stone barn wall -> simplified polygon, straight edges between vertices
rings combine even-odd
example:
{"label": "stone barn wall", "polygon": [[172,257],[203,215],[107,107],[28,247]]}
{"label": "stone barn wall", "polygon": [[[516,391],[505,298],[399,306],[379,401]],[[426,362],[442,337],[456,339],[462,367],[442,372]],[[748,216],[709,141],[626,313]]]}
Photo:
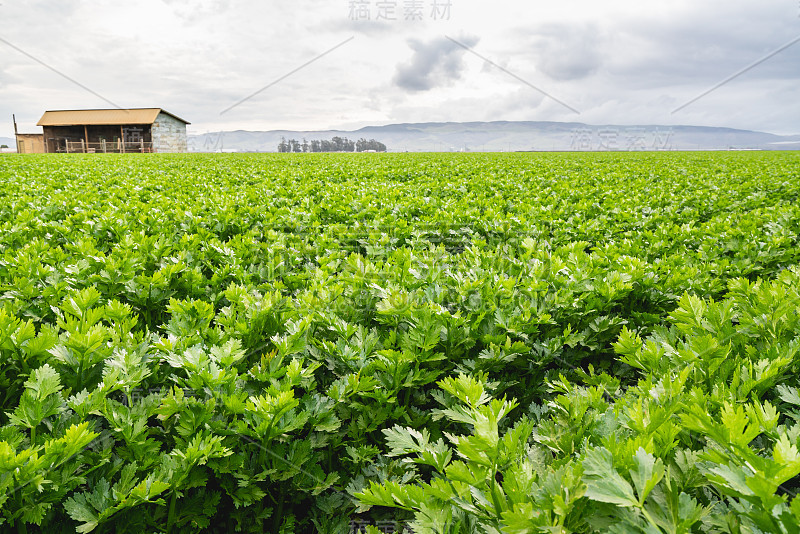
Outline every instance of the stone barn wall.
{"label": "stone barn wall", "polygon": [[153,151],[159,153],[172,153],[187,152],[187,139],[186,124],[181,121],[176,119],[162,112],[157,117],[151,129],[153,147]]}

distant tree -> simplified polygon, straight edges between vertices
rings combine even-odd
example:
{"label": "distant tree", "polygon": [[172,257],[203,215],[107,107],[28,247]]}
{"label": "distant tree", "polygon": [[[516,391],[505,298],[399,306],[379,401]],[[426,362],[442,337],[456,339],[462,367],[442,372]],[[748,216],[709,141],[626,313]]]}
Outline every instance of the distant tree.
{"label": "distant tree", "polygon": [[359,152],[367,151],[367,150],[379,152],[386,152],[386,145],[374,139],[368,140],[363,138],[356,142],[356,151]]}
{"label": "distant tree", "polygon": [[1,146],[0,144],[0,149],[10,148],[7,146],[9,145],[3,144],[2,144]]}
{"label": "distant tree", "polygon": [[304,138],[301,143],[294,139],[285,140],[282,136],[278,148],[278,152],[310,152],[314,153],[325,152],[362,152],[368,150],[380,152],[384,152],[387,150],[386,145],[373,139],[369,140],[362,138],[357,141],[353,141],[345,137],[335,136],[329,140],[308,140]]}

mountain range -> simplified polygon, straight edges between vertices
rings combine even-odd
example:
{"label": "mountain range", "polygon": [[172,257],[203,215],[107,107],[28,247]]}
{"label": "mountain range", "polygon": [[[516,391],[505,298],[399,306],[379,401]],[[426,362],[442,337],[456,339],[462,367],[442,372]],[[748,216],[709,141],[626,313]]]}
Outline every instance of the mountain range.
{"label": "mountain range", "polygon": [[281,138],[298,140],[327,139],[337,136],[357,140],[361,138],[378,140],[386,145],[391,152],[447,151],[563,151],[576,150],[591,151],[614,150],[714,150],[743,149],[766,150],[800,150],[800,135],[777,135],[763,132],[719,127],[647,125],[632,126],[610,125],[588,125],[584,123],[497,121],[483,122],[408,123],[366,127],[355,130],[292,131],[288,130],[256,131],[221,131],[189,136],[190,151],[209,152],[276,152]]}
{"label": "mountain range", "polygon": [[[385,144],[391,152],[519,151],[690,150],[800,150],[800,135],[779,135],[757,131],[717,127],[646,125],[632,126],[610,125],[589,125],[581,123],[504,121],[486,122],[403,123],[380,126],[370,126],[355,130],[292,131],[288,130],[256,131],[222,131],[188,135],[189,150],[193,152],[276,152],[280,139],[317,140],[346,137],[354,141],[362,138],[375,139]],[[16,146],[13,138],[0,137],[0,145]]]}

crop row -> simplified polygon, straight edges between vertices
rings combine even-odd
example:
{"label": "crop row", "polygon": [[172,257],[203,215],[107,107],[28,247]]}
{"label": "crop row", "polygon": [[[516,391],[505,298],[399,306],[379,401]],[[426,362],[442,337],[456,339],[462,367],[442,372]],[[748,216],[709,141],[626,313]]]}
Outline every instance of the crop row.
{"label": "crop row", "polygon": [[412,520],[417,532],[794,532],[800,506],[789,499],[797,474],[797,346],[800,166],[794,154],[578,154],[572,155],[157,156],[136,158],[1,158],[0,169],[0,520],[9,527],[88,532],[348,531],[353,524]]}

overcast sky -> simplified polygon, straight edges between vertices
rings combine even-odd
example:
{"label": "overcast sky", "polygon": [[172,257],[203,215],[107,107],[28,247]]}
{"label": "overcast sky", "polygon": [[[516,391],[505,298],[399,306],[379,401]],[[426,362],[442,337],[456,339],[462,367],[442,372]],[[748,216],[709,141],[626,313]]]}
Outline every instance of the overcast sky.
{"label": "overcast sky", "polygon": [[[0,136],[12,136],[11,114],[15,112],[22,131],[40,131],[35,125],[44,110],[120,107],[161,107],[191,122],[190,133],[224,130],[324,129],[407,122],[449,121],[546,120],[609,124],[682,124],[731,127],[800,135],[800,41],[673,114],[673,110],[800,36],[800,0],[562,0],[551,2],[532,0],[402,0],[354,2],[348,0],[238,1],[218,0],[91,0],[0,0]],[[261,93],[224,111],[264,87]]]}

